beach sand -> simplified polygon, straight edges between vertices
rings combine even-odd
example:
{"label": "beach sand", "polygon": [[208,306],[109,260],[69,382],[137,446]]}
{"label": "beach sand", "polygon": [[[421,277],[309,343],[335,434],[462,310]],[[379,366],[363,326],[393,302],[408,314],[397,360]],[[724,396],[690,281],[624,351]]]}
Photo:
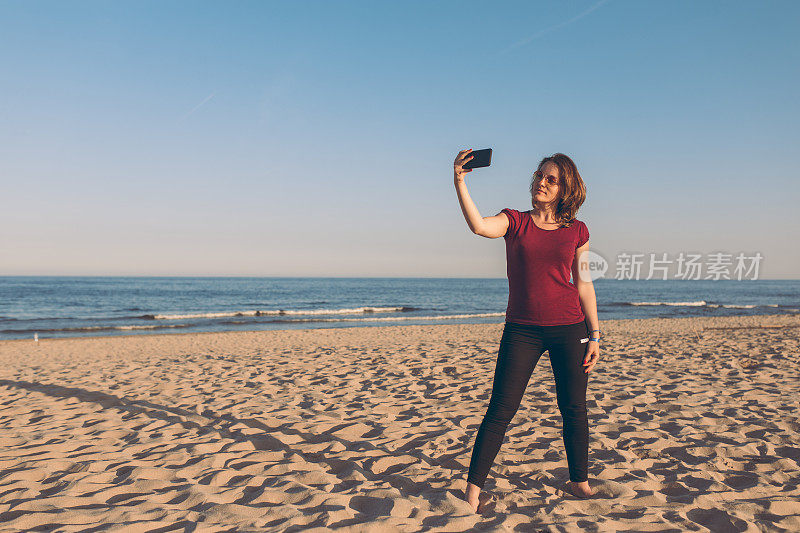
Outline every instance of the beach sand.
{"label": "beach sand", "polygon": [[475,435],[488,403],[502,324],[404,326],[280,331],[153,335],[0,341],[0,531],[42,530],[79,531],[300,531],[336,529],[370,531],[800,531],[800,315],[694,319],[603,320],[602,358],[590,376],[587,400],[590,426],[589,481],[597,494],[583,501],[561,490],[569,475],[548,355],[540,360],[485,486],[488,510],[477,516],[461,498]]}

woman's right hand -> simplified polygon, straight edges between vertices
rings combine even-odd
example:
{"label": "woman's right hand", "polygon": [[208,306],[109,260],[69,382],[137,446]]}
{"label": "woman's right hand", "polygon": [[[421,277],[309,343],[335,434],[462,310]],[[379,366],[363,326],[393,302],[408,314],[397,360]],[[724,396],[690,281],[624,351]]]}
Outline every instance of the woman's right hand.
{"label": "woman's right hand", "polygon": [[454,175],[455,179],[459,181],[463,181],[465,174],[472,171],[472,169],[464,169],[463,166],[467,161],[471,160],[474,156],[469,153],[472,152],[472,149],[466,149],[459,152],[454,162]]}

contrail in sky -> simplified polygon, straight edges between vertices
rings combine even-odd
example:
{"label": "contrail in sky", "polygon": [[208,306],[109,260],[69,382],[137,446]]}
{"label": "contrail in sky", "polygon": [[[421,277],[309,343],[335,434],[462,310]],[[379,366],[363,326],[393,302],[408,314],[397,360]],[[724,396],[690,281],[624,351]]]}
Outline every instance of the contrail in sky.
{"label": "contrail in sky", "polygon": [[185,120],[187,118],[207,103],[215,96],[215,92],[213,92],[209,95],[181,118],[181,120]]}
{"label": "contrail in sky", "polygon": [[568,25],[586,16],[606,3],[611,0],[601,0],[596,3],[587,9],[570,19],[566,21],[541,30],[528,37],[523,39],[500,51],[498,55],[505,53],[513,49],[526,44],[546,34]]}

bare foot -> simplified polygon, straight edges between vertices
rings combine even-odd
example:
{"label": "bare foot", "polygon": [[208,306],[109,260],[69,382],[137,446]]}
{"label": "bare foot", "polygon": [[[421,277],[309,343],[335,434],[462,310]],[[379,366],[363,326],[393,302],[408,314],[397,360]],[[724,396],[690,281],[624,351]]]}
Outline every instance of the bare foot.
{"label": "bare foot", "polygon": [[495,505],[490,494],[481,494],[481,489],[477,486],[468,482],[464,494],[464,500],[469,503],[473,510],[477,514],[481,514],[494,508]]}
{"label": "bare foot", "polygon": [[464,500],[469,503],[475,513],[479,513],[480,503],[480,499],[479,497],[481,489],[477,486],[473,484],[468,482],[465,491],[464,496]]}
{"label": "bare foot", "polygon": [[582,482],[576,482],[570,481],[564,486],[563,490],[568,493],[574,496],[581,498],[589,498],[596,493],[589,487],[588,481]]}
{"label": "bare foot", "polygon": [[485,512],[489,511],[495,507],[495,505],[490,494],[482,494],[478,497],[477,501],[473,499],[469,499],[465,496],[465,501],[470,504],[473,510],[476,514],[482,514]]}

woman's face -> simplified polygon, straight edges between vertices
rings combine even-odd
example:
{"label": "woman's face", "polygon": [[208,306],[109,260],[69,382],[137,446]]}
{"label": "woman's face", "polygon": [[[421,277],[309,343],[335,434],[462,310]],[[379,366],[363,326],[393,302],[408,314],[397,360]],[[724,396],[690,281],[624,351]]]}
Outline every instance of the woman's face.
{"label": "woman's face", "polygon": [[534,201],[546,203],[552,202],[558,198],[559,188],[559,168],[553,163],[549,161],[543,165],[535,175],[535,178],[532,191]]}

